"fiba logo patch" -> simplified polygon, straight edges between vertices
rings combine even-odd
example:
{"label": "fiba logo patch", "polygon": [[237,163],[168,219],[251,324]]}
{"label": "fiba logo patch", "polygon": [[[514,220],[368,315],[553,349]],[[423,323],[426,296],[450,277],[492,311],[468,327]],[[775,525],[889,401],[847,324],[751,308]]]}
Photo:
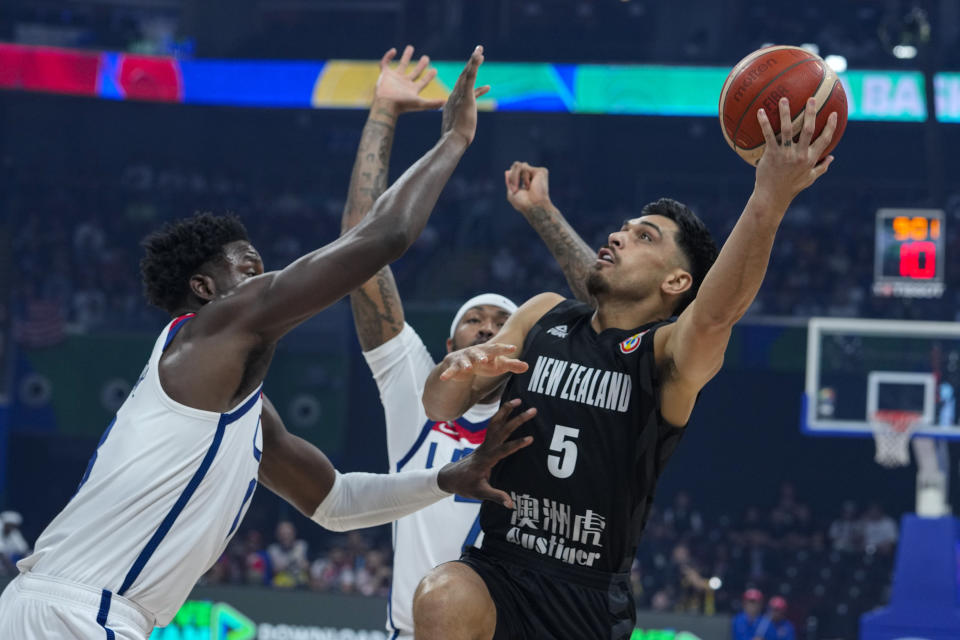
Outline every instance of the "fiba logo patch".
{"label": "fiba logo patch", "polygon": [[638,348],[641,343],[642,338],[646,331],[634,335],[626,339],[620,343],[619,347],[622,353],[627,354],[634,352]]}

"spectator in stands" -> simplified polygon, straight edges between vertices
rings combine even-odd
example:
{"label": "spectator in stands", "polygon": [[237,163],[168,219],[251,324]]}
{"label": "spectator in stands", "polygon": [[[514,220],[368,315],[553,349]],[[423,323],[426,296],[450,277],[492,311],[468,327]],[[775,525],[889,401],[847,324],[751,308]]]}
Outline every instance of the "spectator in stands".
{"label": "spectator in stands", "polygon": [[763,640],[796,640],[794,625],[786,619],[787,603],[783,597],[775,596],[770,599],[768,606],[768,613],[760,619],[756,632],[756,637]]}
{"label": "spectator in stands", "polygon": [[685,491],[679,491],[675,496],[673,505],[665,509],[663,515],[663,522],[672,528],[677,537],[684,539],[701,535],[703,528],[703,521],[699,512],[692,508],[689,494]]}
{"label": "spectator in stands", "polygon": [[362,595],[388,597],[391,585],[392,569],[385,553],[377,548],[366,553],[362,567],[358,570],[356,579],[357,589]]}
{"label": "spectator in stands", "polygon": [[714,591],[709,582],[702,574],[687,546],[682,543],[675,546],[671,555],[673,574],[672,590],[676,595],[675,610],[679,612],[691,612],[709,615],[715,614],[714,597]]}
{"label": "spectator in stands", "polygon": [[855,553],[863,550],[863,524],[857,517],[857,508],[854,502],[849,500],[843,503],[841,516],[832,523],[828,532],[832,548],[836,551],[847,553]]}
{"label": "spectator in stands", "polygon": [[760,621],[763,605],[763,595],[758,589],[750,588],[745,591],[743,595],[743,610],[733,618],[732,625],[732,640],[755,640],[757,636],[757,628]]}
{"label": "spectator in stands", "polygon": [[12,566],[22,558],[29,554],[31,548],[24,538],[20,530],[22,523],[22,515],[15,511],[5,511],[0,514],[0,555],[8,565]]}
{"label": "spectator in stands", "polygon": [[244,566],[245,583],[253,585],[270,585],[273,574],[270,556],[264,548],[262,534],[257,530],[248,530],[244,540]]}
{"label": "spectator in stands", "polygon": [[873,502],[863,516],[861,523],[863,534],[864,549],[868,553],[877,553],[888,555],[894,550],[898,535],[898,527],[893,518],[884,513],[880,505]]}
{"label": "spectator in stands", "polygon": [[319,591],[328,591],[332,590],[347,593],[354,592],[356,585],[356,575],[350,555],[342,548],[333,548],[326,557],[317,558],[310,567],[310,585],[312,590]]}
{"label": "spectator in stands", "polygon": [[296,529],[292,522],[286,521],[280,521],[276,528],[276,542],[270,545],[267,550],[273,570],[273,576],[272,581],[274,586],[292,588],[307,584],[307,574],[309,567],[309,561],[307,556],[308,546],[305,541],[297,538]]}

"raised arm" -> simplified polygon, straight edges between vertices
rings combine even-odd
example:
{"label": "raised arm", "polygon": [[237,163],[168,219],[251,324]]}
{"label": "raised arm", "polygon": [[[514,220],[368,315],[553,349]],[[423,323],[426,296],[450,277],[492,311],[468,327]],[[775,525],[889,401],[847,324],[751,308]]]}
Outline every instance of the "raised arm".
{"label": "raised arm", "polygon": [[[373,102],[362,133],[350,181],[346,203],[342,218],[341,232],[345,233],[357,225],[370,210],[386,188],[390,156],[398,115],[406,112],[440,108],[445,100],[429,100],[418,95],[436,76],[436,69],[428,68],[429,56],[422,56],[412,70],[408,71],[414,47],[407,45],[395,70],[389,66],[397,51],[391,48],[380,61],[380,74],[376,84]],[[402,330],[404,319],[402,304],[391,269],[385,266],[350,295],[351,307],[360,344],[364,351],[369,351],[393,338]]]}
{"label": "raised arm", "polygon": [[262,342],[274,341],[300,323],[322,310],[365,282],[384,266],[401,256],[421,232],[443,188],[475,134],[477,115],[474,87],[477,71],[483,60],[482,47],[477,47],[459,78],[444,108],[440,140],[379,197],[368,215],[358,224],[332,243],[302,257],[282,270],[248,280],[226,296],[214,302],[206,312],[210,324],[220,332],[231,329],[255,336]]}
{"label": "raised arm", "polygon": [[514,162],[509,170],[505,171],[505,178],[508,202],[521,213],[540,236],[561,268],[576,299],[589,304],[594,303],[586,288],[586,281],[598,254],[581,238],[551,201],[549,194],[549,174],[546,168],[532,166],[524,162]]}
{"label": "raised arm", "polygon": [[521,373],[527,370],[528,364],[511,356],[518,355],[530,330],[543,315],[563,300],[562,296],[552,293],[544,293],[533,297],[522,305],[507,321],[498,333],[486,343],[469,347],[449,353],[431,372],[425,384],[423,402],[426,413],[431,420],[446,421],[457,419],[482,398],[487,396],[506,381],[507,376],[512,373]]}
{"label": "raised arm", "polygon": [[490,469],[500,460],[530,443],[531,437],[506,442],[513,431],[536,414],[535,408],[508,417],[520,405],[518,401],[503,407],[490,421],[485,441],[471,455],[437,469],[412,471],[393,474],[339,473],[320,450],[305,440],[289,433],[272,403],[264,396],[261,424],[263,429],[263,447],[260,460],[259,481],[301,512],[326,528],[340,531],[388,523],[455,493],[468,498],[494,501],[512,507],[508,494],[489,486]]}
{"label": "raised arm", "polygon": [[696,298],[679,317],[677,322],[658,331],[655,337],[655,350],[668,375],[661,391],[662,415],[669,422],[680,426],[687,422],[698,392],[720,369],[733,325],[744,315],[758,292],[767,268],[776,232],[793,198],[827,171],[833,156],[817,163],[830,141],[836,128],[836,115],[832,114],[820,135],[813,141],[816,113],[813,98],[807,102],[799,143],[794,144],[788,102],[784,98],[779,104],[781,127],[783,144],[779,143],[763,110],[758,115],[766,142],[765,152],[757,167],[755,188],[716,261],[703,280]]}

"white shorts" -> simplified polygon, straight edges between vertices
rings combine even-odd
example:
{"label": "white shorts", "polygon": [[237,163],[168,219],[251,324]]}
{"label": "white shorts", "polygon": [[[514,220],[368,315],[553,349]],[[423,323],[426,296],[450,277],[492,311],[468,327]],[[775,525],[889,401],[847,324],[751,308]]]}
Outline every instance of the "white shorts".
{"label": "white shorts", "polygon": [[96,639],[117,640],[147,640],[154,627],[154,617],[131,601],[102,590],[55,578],[27,573],[20,575],[9,584],[0,596],[0,638],[24,640]]}

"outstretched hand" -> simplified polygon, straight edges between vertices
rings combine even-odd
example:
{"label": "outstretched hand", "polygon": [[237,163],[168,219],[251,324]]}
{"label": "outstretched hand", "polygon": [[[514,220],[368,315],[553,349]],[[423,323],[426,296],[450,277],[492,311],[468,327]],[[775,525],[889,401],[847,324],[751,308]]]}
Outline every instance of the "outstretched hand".
{"label": "outstretched hand", "polygon": [[484,343],[459,350],[448,354],[444,359],[445,369],[440,375],[440,380],[444,381],[455,380],[471,380],[474,376],[487,377],[495,377],[508,373],[524,373],[530,366],[525,362],[508,356],[516,351],[517,347],[509,344],[491,343]]}
{"label": "outstretched hand", "polygon": [[393,47],[385,53],[380,62],[380,72],[375,89],[374,100],[394,109],[396,114],[413,111],[436,109],[444,105],[445,99],[425,99],[420,94],[437,75],[437,70],[429,66],[430,56],[422,55],[413,69],[408,71],[409,64],[412,58],[414,50],[413,46],[407,44],[396,68],[392,68],[390,64],[398,51]]}
{"label": "outstretched hand", "polygon": [[779,141],[775,134],[764,109],[760,109],[757,116],[766,142],[763,155],[757,166],[756,177],[756,190],[759,195],[778,205],[787,206],[798,193],[808,187],[826,172],[834,159],[831,154],[822,161],[818,160],[831,142],[837,125],[837,113],[830,113],[825,127],[817,138],[813,139],[816,122],[816,104],[813,98],[808,99],[805,108],[803,123],[798,142],[794,143],[795,133],[790,114],[789,99],[783,98],[778,102],[781,125]]}
{"label": "outstretched hand", "polygon": [[466,139],[467,144],[471,143],[475,135],[477,122],[477,109],[476,98],[486,94],[490,89],[489,84],[475,89],[477,72],[484,60],[483,47],[478,45],[473,52],[464,69],[458,78],[451,93],[448,98],[443,110],[441,134],[446,134],[451,131],[459,134]]}
{"label": "outstretched hand", "polygon": [[549,171],[544,167],[536,167],[524,162],[514,162],[509,170],[505,171],[505,180],[507,200],[517,211],[524,214],[536,207],[548,207],[552,206],[549,194]]}
{"label": "outstretched hand", "polygon": [[509,437],[519,426],[536,416],[536,409],[530,408],[510,418],[510,414],[519,406],[521,400],[515,399],[505,403],[489,422],[484,442],[472,453],[456,462],[445,465],[439,473],[438,482],[441,489],[468,498],[495,501],[510,509],[515,505],[509,495],[503,491],[493,488],[489,483],[491,470],[499,461],[531,443],[534,439],[530,436],[507,441]]}

